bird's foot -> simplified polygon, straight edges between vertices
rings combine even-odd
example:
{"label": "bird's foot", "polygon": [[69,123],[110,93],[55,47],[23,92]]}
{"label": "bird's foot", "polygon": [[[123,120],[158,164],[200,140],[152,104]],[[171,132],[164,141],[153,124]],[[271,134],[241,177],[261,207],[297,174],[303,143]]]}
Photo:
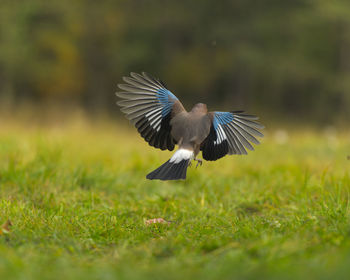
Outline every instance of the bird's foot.
{"label": "bird's foot", "polygon": [[197,161],[196,168],[199,166],[202,166],[203,162],[201,159],[194,158],[196,159],[193,160]]}

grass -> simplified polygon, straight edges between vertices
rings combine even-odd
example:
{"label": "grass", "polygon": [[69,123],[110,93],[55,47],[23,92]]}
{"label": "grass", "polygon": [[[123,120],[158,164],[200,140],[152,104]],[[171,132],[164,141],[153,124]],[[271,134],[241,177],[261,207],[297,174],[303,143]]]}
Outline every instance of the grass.
{"label": "grass", "polygon": [[[288,133],[268,131],[262,145],[247,156],[230,156],[216,162],[205,162],[201,168],[189,168],[187,181],[173,182],[147,181],[144,176],[169,158],[171,154],[150,147],[129,127],[108,122],[89,124],[85,121],[73,121],[63,125],[34,126],[24,122],[1,123],[0,131],[0,224],[9,219],[13,223],[9,233],[0,234],[0,279],[220,279],[347,279],[350,265],[350,213],[349,200],[350,180],[349,173],[350,135],[345,133],[292,131]],[[173,223],[146,225],[145,221],[154,218],[162,218]]]}

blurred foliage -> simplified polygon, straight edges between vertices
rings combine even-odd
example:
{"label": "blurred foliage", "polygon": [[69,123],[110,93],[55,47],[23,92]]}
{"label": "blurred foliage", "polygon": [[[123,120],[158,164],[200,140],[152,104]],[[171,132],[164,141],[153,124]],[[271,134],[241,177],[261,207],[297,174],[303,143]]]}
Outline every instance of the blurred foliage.
{"label": "blurred foliage", "polygon": [[189,107],[195,102],[202,101],[227,110],[244,109],[264,111],[272,116],[298,117],[312,121],[317,120],[323,123],[348,116],[350,111],[350,2],[346,0],[291,0],[287,1],[267,0],[263,1],[243,0],[219,1],[210,0],[194,1],[164,1],[124,0],[82,1],[1,0],[0,17],[0,95],[14,105],[17,101],[28,100],[38,103],[49,102],[81,105],[90,110],[115,110],[115,90],[122,77],[132,71],[146,71],[164,80],[172,91]]}

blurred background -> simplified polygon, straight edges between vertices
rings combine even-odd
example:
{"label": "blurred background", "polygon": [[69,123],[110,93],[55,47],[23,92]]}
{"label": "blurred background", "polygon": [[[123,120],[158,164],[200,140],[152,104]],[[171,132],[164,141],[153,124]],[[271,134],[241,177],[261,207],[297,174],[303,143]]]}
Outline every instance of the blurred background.
{"label": "blurred background", "polygon": [[48,1],[32,0],[1,0],[0,17],[0,101],[2,110],[15,112],[27,105],[40,114],[45,108],[80,109],[92,116],[102,113],[121,116],[115,104],[117,99],[114,94],[122,77],[134,72],[146,71],[164,81],[172,92],[180,98],[188,110],[196,102],[207,102],[212,110],[233,110],[242,109],[259,114],[270,120],[329,125],[341,123],[346,124],[350,114],[350,1],[308,0],[262,1],[242,0],[220,1],[209,0],[195,1],[181,1],[107,0],[103,1],[73,0]]}

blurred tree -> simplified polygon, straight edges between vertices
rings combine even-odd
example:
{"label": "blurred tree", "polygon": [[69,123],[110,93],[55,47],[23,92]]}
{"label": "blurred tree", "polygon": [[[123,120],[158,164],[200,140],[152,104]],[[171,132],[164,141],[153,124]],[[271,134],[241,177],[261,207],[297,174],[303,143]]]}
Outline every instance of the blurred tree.
{"label": "blurred tree", "polygon": [[195,101],[218,102],[222,109],[252,108],[265,111],[272,115],[330,122],[334,118],[348,117],[350,113],[350,2],[345,0],[326,1],[294,0],[285,1],[269,0],[262,1],[244,0],[216,1],[212,0],[194,1],[125,0],[85,1],[2,0],[0,12],[0,94],[15,101],[26,99],[42,102],[48,101],[78,103],[91,110],[116,109],[114,92],[121,77],[131,71],[147,71],[167,82],[170,88],[189,106]]}

